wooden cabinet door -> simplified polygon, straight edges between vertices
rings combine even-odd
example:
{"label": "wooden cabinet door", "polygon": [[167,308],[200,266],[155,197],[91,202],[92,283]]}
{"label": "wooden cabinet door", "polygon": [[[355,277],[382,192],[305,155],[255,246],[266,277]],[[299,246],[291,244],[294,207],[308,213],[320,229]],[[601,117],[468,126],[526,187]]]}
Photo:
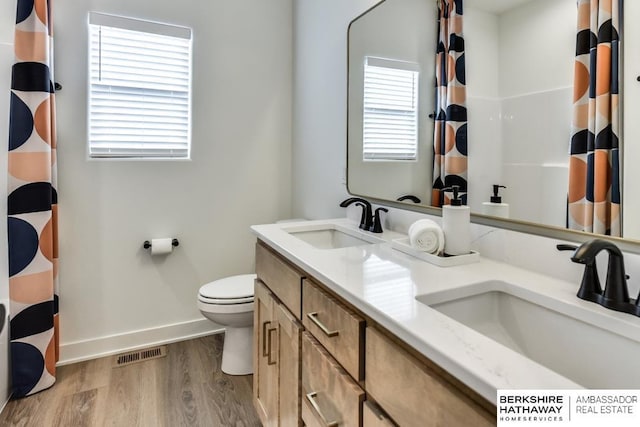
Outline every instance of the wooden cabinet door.
{"label": "wooden cabinet door", "polygon": [[364,379],[364,335],[365,321],[358,315],[339,302],[327,293],[321,290],[319,286],[309,279],[303,279],[303,314],[302,323],[306,328],[356,381]]}
{"label": "wooden cabinet door", "polygon": [[302,425],[301,410],[301,366],[300,362],[302,326],[283,304],[277,304],[276,315],[278,326],[278,366],[279,396],[278,401],[279,425],[283,427],[296,427]]}
{"label": "wooden cabinet door", "polygon": [[278,425],[278,371],[277,366],[278,346],[278,327],[275,315],[276,303],[271,293],[262,282],[257,279],[255,283],[254,310],[254,343],[253,366],[254,370],[253,379],[253,398],[254,406],[262,423],[265,427]]}
{"label": "wooden cabinet door", "polygon": [[343,368],[329,354],[311,334],[304,331],[302,341],[302,417],[306,425],[310,427],[325,427],[329,426],[340,427],[361,427],[361,406],[365,393]]}
{"label": "wooden cabinet door", "polygon": [[368,401],[363,402],[363,427],[395,427],[395,424],[384,414],[382,412],[378,406]]}
{"label": "wooden cabinet door", "polygon": [[297,318],[300,319],[301,313],[301,288],[303,275],[280,256],[269,249],[264,244],[259,241],[256,245],[255,253],[256,255],[256,273],[258,277]]}
{"label": "wooden cabinet door", "polygon": [[366,331],[366,392],[402,427],[438,427],[461,426],[488,427],[495,425],[495,415],[490,413],[445,379],[434,365],[430,366],[420,362],[407,352],[374,328],[368,327]]}

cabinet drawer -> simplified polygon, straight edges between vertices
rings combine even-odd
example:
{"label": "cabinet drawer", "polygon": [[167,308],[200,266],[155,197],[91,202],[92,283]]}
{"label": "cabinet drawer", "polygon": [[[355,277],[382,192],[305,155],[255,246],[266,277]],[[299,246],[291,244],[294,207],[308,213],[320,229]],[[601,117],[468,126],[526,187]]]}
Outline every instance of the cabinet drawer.
{"label": "cabinet drawer", "polygon": [[366,400],[363,405],[363,427],[395,427],[395,425],[385,414],[381,412],[380,408],[376,405]]}
{"label": "cabinet drawer", "polygon": [[304,332],[302,340],[302,417],[305,424],[310,427],[326,427],[330,426],[351,427],[360,427],[361,405],[364,398],[364,392],[345,371],[308,332]]}
{"label": "cabinet drawer", "polygon": [[274,253],[259,242],[256,245],[256,272],[257,276],[284,304],[296,317],[297,319],[301,319],[301,283],[303,275],[299,271],[292,267],[278,255]]}
{"label": "cabinet drawer", "polygon": [[454,386],[431,367],[421,362],[370,326],[366,332],[366,377],[365,386],[368,394],[402,427],[456,426],[495,426],[495,417]]}
{"label": "cabinet drawer", "polygon": [[359,381],[364,378],[363,352],[364,348],[364,331],[365,323],[363,319],[322,290],[309,279],[304,279],[303,284],[303,310],[302,322],[305,327],[329,352],[345,369],[353,378]]}

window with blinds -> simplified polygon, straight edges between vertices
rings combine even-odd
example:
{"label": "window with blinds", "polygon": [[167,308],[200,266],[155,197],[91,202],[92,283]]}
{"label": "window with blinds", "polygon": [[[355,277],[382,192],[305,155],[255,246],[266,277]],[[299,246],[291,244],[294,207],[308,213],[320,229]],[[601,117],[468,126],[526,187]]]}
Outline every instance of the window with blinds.
{"label": "window with blinds", "polygon": [[416,160],[418,151],[418,85],[419,73],[417,64],[371,57],[366,57],[364,68],[363,130],[363,159],[371,161],[375,160],[400,161]]}
{"label": "window with blinds", "polygon": [[184,159],[190,157],[191,121],[191,29],[187,28],[91,12],[89,16],[89,93],[88,122],[89,156],[96,158],[175,158]]}

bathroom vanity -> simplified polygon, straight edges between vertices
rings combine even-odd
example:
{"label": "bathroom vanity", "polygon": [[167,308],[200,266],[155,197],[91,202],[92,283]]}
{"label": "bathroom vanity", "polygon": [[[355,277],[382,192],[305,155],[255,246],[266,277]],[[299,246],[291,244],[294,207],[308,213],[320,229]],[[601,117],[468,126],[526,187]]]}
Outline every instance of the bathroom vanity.
{"label": "bathroom vanity", "polygon": [[431,419],[434,425],[493,425],[496,416],[493,405],[453,378],[429,360],[409,348],[381,326],[332,292],[311,275],[286,261],[264,241],[256,243],[256,273],[254,328],[254,403],[264,425],[349,426],[394,426],[386,412],[400,425],[429,425],[424,419]]}
{"label": "bathroom vanity", "polygon": [[[478,263],[452,267],[437,267],[393,249],[390,241],[404,236],[388,230],[377,236],[362,232],[348,219],[253,226],[252,231],[257,235],[254,331],[254,404],[264,425],[365,426],[495,425],[497,389],[632,388],[627,374],[640,355],[640,319],[609,311],[575,297],[577,285],[483,258]],[[606,372],[596,359],[606,359],[596,348],[605,348],[612,367]],[[575,353],[588,360],[576,361]],[[593,359],[585,354],[594,350]]]}

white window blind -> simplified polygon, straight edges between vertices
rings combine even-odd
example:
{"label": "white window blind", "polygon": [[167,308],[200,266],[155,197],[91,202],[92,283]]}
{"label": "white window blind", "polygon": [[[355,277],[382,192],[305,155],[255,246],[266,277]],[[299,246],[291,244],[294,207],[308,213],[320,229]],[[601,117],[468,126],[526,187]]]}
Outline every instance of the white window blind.
{"label": "white window blind", "polygon": [[418,82],[419,74],[416,64],[370,57],[366,57],[364,68],[363,141],[363,160],[416,160],[418,143]]}
{"label": "white window blind", "polygon": [[187,28],[91,12],[89,16],[90,51],[89,82],[89,153],[91,157],[141,158],[190,158],[191,64],[191,30]]}

